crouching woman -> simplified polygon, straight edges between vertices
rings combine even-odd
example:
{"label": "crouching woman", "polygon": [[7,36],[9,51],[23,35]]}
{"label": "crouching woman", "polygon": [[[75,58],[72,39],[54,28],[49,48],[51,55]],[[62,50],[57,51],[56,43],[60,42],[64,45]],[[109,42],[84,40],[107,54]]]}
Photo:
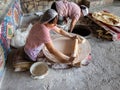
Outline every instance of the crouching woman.
{"label": "crouching woman", "polygon": [[72,38],[74,36],[72,36],[67,32],[65,30],[61,30],[63,29],[57,27],[58,14],[55,10],[51,9],[49,9],[41,16],[40,21],[33,25],[33,26],[30,32],[26,41],[26,43],[24,47],[24,50],[29,59],[33,61],[37,61],[38,56],[39,58],[39,53],[41,52],[44,45],[46,46],[50,53],[51,53],[62,63],[69,63],[67,64],[71,63],[72,59],[71,61],[71,57],[68,56],[59,51],[55,48],[53,44],[50,36],[50,32],[51,30],[65,36],[66,37]]}

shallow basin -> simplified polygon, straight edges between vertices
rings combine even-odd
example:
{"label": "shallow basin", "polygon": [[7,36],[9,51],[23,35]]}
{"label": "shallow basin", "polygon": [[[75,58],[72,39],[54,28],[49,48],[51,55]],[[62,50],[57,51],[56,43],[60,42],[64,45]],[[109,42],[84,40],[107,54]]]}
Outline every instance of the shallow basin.
{"label": "shallow basin", "polygon": [[32,64],[30,68],[31,77],[34,79],[41,79],[45,77],[48,73],[48,65],[46,63],[42,62],[37,62],[33,64]]}

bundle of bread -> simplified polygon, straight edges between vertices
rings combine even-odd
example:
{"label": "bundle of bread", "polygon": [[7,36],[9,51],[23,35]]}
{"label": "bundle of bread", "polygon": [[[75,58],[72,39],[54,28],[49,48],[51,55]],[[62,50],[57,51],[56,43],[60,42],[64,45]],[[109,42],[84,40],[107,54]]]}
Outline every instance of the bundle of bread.
{"label": "bundle of bread", "polygon": [[106,24],[114,26],[120,26],[120,17],[117,16],[111,13],[104,11],[100,11],[98,12],[93,12],[92,15],[93,18]]}

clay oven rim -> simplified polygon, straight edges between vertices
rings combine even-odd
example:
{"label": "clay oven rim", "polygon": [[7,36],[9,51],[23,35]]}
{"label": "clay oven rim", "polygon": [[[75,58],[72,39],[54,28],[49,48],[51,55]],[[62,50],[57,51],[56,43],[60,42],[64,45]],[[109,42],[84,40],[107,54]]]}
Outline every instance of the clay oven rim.
{"label": "clay oven rim", "polygon": [[74,33],[84,37],[90,36],[92,32],[90,28],[88,27],[90,26],[84,25],[76,25],[73,30],[72,33]]}

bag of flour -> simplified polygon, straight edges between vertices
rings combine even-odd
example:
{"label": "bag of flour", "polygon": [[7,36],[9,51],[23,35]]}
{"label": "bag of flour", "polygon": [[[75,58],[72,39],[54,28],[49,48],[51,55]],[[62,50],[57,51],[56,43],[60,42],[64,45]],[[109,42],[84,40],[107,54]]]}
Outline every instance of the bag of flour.
{"label": "bag of flour", "polygon": [[24,46],[26,42],[26,39],[33,25],[31,24],[29,24],[29,25],[25,31],[22,31],[22,29],[17,29],[14,33],[14,35],[11,40],[11,46],[16,47],[14,48],[18,48]]}

